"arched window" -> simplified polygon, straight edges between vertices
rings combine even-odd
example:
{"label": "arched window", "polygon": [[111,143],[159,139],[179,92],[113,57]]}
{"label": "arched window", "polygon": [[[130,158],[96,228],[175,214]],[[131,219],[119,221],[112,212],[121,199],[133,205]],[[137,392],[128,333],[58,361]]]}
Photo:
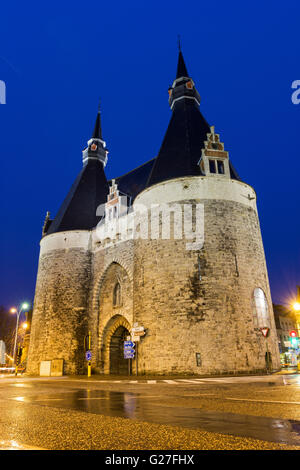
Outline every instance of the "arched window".
{"label": "arched window", "polygon": [[118,281],[115,285],[113,292],[113,306],[117,306],[121,305],[121,287],[119,282]]}
{"label": "arched window", "polygon": [[260,288],[255,288],[253,295],[253,316],[254,324],[255,328],[271,327],[270,320],[269,310],[267,300],[264,291]]}

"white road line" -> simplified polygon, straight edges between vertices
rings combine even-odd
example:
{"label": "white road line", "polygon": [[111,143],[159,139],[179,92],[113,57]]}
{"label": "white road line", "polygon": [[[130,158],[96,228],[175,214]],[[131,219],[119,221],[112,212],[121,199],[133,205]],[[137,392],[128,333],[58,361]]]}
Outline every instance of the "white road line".
{"label": "white road line", "polygon": [[196,379],[192,380],[184,379],[178,379],[178,381],[183,382],[196,384],[200,383],[204,383],[202,382],[196,382]]}
{"label": "white road line", "polygon": [[163,382],[170,384],[176,384],[177,382],[173,380],[163,380]]}
{"label": "white road line", "polygon": [[155,384],[158,382],[155,380],[147,380],[147,383],[150,384]]}

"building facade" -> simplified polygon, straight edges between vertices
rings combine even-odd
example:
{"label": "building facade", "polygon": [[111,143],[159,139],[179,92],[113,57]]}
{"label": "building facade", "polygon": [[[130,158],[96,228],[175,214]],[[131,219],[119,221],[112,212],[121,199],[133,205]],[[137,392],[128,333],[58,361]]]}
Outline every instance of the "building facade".
{"label": "building facade", "polygon": [[281,305],[273,305],[273,308],[278,340],[280,355],[282,365],[287,366],[296,366],[298,362],[299,350],[299,333],[297,321],[297,318],[294,312],[290,309]]}
{"label": "building facade", "polygon": [[[169,104],[173,113],[157,157],[126,174],[107,182],[104,169],[108,160],[108,152],[102,136],[100,110],[97,116],[94,132],[83,154],[83,167],[54,219],[47,213],[41,243],[27,371],[31,374],[38,374],[41,361],[63,359],[65,374],[86,373],[84,339],[90,332],[92,369],[98,373],[181,374],[213,374],[252,373],[265,371],[267,366],[280,369],[280,360],[266,264],[256,204],[255,190],[241,180],[234,168],[220,136],[206,121],[200,110],[200,96],[188,71],[180,50],[176,77],[169,91]],[[133,334],[136,330],[135,356],[132,360],[124,359],[124,341]],[[260,331],[268,327],[268,336],[264,337]]]}

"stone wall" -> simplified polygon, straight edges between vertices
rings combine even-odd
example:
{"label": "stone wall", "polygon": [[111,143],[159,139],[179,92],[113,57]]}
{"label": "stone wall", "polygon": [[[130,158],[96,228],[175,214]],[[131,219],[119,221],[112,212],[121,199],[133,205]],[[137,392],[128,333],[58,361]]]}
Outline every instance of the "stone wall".
{"label": "stone wall", "polygon": [[[146,328],[146,335],[139,341],[138,373],[169,374],[192,373],[196,374],[241,373],[264,371],[266,347],[271,352],[274,368],[280,367],[278,346],[265,259],[256,207],[255,191],[249,186],[230,179],[197,177],[190,177],[164,182],[147,189],[137,197],[135,204],[143,204],[149,208],[152,203],[203,204],[204,208],[204,244],[201,249],[187,250],[187,239],[134,239],[121,242],[98,241],[95,232],[82,231],[64,232],[42,238],[31,334],[28,364],[28,373],[38,374],[40,361],[63,358],[65,362],[65,374],[86,373],[86,364],[83,343],[84,337],[90,330],[92,337],[92,365],[94,372],[109,373],[109,348],[111,339],[116,329],[122,327],[127,331],[135,321]],[[259,286],[265,293],[271,315],[270,336],[266,340],[253,324],[253,290]],[[113,289],[118,280],[121,286],[122,300],[119,305],[113,306]],[[199,361],[197,366],[196,353]]]}
{"label": "stone wall", "polygon": [[[267,348],[272,353],[273,368],[280,368],[278,347],[264,253],[255,202],[236,197],[236,193],[224,200],[212,199],[193,199],[196,202],[204,204],[205,239],[203,248],[198,251],[186,251],[186,240],[138,240],[135,246],[134,301],[135,319],[147,329],[147,333],[139,345],[139,372],[144,373],[184,373],[209,374],[265,371],[265,353]],[[256,287],[262,288],[266,295],[271,316],[271,329],[269,339],[265,339],[259,330],[255,330],[253,320],[253,292]],[[159,200],[168,202],[173,195],[181,193],[173,187],[179,182],[163,182],[166,191],[159,188]],[[148,194],[142,193],[137,202],[147,204],[157,198],[157,194],[152,197],[150,188]],[[201,365],[197,366],[195,353],[200,353]],[[187,179],[179,183],[183,185],[195,184]],[[242,184],[247,190],[246,194],[253,194],[253,189]],[[176,202],[182,204],[189,203],[191,199]]]}
{"label": "stone wall", "polygon": [[[84,338],[88,331],[88,299],[91,280],[91,253],[83,247],[43,250],[42,246],[37,279],[28,359],[27,371],[30,374],[38,374],[40,362],[44,360],[64,359],[64,374],[82,373],[85,367]],[[56,234],[48,237],[57,238],[62,238],[65,234]]]}

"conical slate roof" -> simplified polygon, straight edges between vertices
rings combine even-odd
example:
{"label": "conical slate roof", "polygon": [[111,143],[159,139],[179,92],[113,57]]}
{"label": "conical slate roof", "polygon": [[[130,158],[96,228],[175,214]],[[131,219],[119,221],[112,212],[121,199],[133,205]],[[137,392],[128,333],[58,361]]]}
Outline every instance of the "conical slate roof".
{"label": "conical slate roof", "polygon": [[[186,176],[201,175],[200,169],[198,163],[201,156],[201,150],[204,146],[204,141],[207,140],[207,133],[211,133],[209,125],[199,110],[199,103],[200,97],[189,78],[187,70],[181,50],[179,51],[176,80],[185,76],[185,79],[174,82],[171,92],[169,101],[173,110],[172,116],[169,125],[159,152],[154,163],[147,185],[147,187],[165,180]],[[191,84],[191,87],[187,88],[186,84]]]}
{"label": "conical slate roof", "polygon": [[192,100],[182,99],[176,103],[169,125],[158,155],[154,163],[153,168],[148,181],[147,187],[162,181],[179,177],[186,176],[201,175],[198,163],[201,156],[201,150],[204,146],[204,141],[207,140],[207,135],[210,131],[210,127],[198,108]]}
{"label": "conical slate roof", "polygon": [[93,138],[101,139],[102,141],[102,134],[101,121],[101,117],[100,110],[98,110],[97,116],[95,124],[94,131],[92,137]]}
{"label": "conical slate roof", "polygon": [[176,79],[183,77],[189,77],[187,70],[181,50],[179,52],[177,70]]}
{"label": "conical slate roof", "polygon": [[100,218],[96,216],[97,207],[107,201],[107,195],[109,192],[109,188],[104,171],[103,164],[98,160],[91,160],[81,171],[72,186],[68,194],[58,212],[55,218],[51,223],[46,235],[57,232],[72,230],[90,230],[97,226]]}

